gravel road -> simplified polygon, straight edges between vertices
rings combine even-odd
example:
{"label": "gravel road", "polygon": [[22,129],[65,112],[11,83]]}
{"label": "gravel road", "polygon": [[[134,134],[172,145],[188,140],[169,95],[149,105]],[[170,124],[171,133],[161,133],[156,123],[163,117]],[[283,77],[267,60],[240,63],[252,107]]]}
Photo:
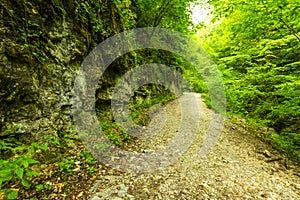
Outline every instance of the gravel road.
{"label": "gravel road", "polygon": [[[211,124],[211,120],[217,117],[203,102],[199,94],[188,93],[176,100],[171,102],[152,115],[152,126],[165,122],[159,133],[150,137],[137,139],[125,150],[141,154],[150,154],[164,148],[174,140],[178,134],[188,134],[182,142],[182,146],[188,144],[188,148],[175,161],[164,167],[158,166],[150,172],[138,173],[121,172],[111,169],[102,171],[102,176],[97,177],[93,186],[89,189],[90,200],[119,199],[199,199],[258,199],[277,200],[281,199],[292,200],[300,199],[300,178],[299,167],[247,131],[247,124],[241,119],[226,119],[222,130],[219,126],[220,134],[216,133],[213,139],[207,140],[207,131]],[[191,131],[195,137],[190,140],[191,135],[185,131]],[[188,114],[199,119],[197,120],[187,117]],[[199,152],[204,156],[200,157]]]}

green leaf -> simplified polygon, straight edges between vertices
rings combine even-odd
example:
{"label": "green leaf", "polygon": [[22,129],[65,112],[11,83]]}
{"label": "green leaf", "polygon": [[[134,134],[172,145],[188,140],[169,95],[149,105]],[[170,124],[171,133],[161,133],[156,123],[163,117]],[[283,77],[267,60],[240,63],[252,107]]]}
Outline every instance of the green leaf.
{"label": "green leaf", "polygon": [[40,173],[30,170],[26,170],[26,175],[29,177],[35,176],[39,176],[40,174]]}
{"label": "green leaf", "polygon": [[7,162],[9,161],[0,159],[0,165],[5,165],[3,164],[9,163]]}
{"label": "green leaf", "polygon": [[25,157],[21,157],[16,160],[19,165],[23,165],[24,167],[25,168],[29,168],[27,167],[31,164],[34,164],[39,163],[39,162],[31,158],[27,157],[23,156]]}
{"label": "green leaf", "polygon": [[40,162],[31,158],[27,158],[28,165],[29,164],[36,164]]}
{"label": "green leaf", "polygon": [[48,145],[46,144],[41,145],[39,148],[45,150],[49,149],[48,148]]}
{"label": "green leaf", "polygon": [[16,151],[23,151],[26,147],[26,145],[21,145],[23,146],[19,146],[13,149]]}
{"label": "green leaf", "polygon": [[17,158],[15,161],[17,164],[17,165],[22,166],[24,166],[24,168],[28,168],[29,165],[27,161],[27,158],[22,156],[22,157]]}
{"label": "green leaf", "polygon": [[40,147],[39,146],[36,142],[34,142],[30,145],[36,148]]}
{"label": "green leaf", "polygon": [[15,170],[16,175],[21,179],[22,179],[24,171],[24,169],[19,167]]}
{"label": "green leaf", "polygon": [[22,183],[23,186],[27,188],[25,189],[29,189],[30,185],[29,181],[25,178],[23,178],[21,183]]}
{"label": "green leaf", "polygon": [[0,170],[0,178],[2,181],[9,180],[11,179],[13,172],[13,171],[14,170],[10,169],[5,168],[5,169]]}
{"label": "green leaf", "polygon": [[7,195],[8,199],[14,199],[18,198],[18,191],[13,189],[11,189],[7,191]]}
{"label": "green leaf", "polygon": [[29,164],[28,164],[27,160],[22,160],[21,163],[25,168],[28,168]]}
{"label": "green leaf", "polygon": [[29,154],[30,153],[34,153],[34,147],[33,146],[29,146],[28,149]]}

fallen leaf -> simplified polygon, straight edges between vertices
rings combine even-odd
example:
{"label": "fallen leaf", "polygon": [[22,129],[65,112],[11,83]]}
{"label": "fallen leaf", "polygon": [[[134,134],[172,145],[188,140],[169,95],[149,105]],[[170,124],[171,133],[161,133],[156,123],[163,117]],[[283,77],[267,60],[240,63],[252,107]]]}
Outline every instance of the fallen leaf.
{"label": "fallen leaf", "polygon": [[76,196],[79,198],[82,196],[83,196],[83,191],[81,192]]}
{"label": "fallen leaf", "polygon": [[35,14],[38,14],[38,11],[34,8],[32,8],[32,12]]}

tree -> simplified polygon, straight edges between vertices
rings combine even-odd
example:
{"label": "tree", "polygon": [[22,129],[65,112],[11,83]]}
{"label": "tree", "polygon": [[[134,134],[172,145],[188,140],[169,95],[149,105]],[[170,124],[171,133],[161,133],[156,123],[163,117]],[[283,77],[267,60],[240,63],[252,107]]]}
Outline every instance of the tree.
{"label": "tree", "polygon": [[300,103],[299,99],[300,93],[300,39],[299,35],[300,29],[300,4],[295,0],[265,0],[261,1],[239,0],[214,0],[210,1],[214,6],[215,20],[218,24],[211,25],[210,32],[207,36],[206,46],[212,49],[219,67],[222,71],[225,82],[227,93],[228,106],[231,112],[256,120],[275,129],[277,133],[270,136],[272,141],[278,147],[289,153],[294,158],[299,159],[300,129]]}
{"label": "tree", "polygon": [[190,12],[188,9],[191,2],[195,2],[195,0],[166,0],[168,1],[160,0],[155,1],[149,0],[135,0],[137,1],[132,1],[131,8],[136,14],[137,27],[155,27],[168,28],[186,33],[190,31],[190,26],[192,26],[192,22]]}

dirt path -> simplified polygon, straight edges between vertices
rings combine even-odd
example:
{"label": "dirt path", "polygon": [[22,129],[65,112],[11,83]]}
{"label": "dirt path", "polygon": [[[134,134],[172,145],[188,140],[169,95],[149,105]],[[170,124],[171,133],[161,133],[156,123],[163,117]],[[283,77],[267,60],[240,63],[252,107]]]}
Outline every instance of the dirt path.
{"label": "dirt path", "polygon": [[[199,96],[195,94],[186,94],[193,98],[197,97],[198,110],[200,114],[200,122],[196,136],[193,141],[192,145],[187,150],[177,161],[163,169],[147,173],[136,174],[119,172],[111,169],[102,171],[102,176],[97,178],[89,192],[91,200],[108,199],[210,199],[265,199],[272,200],[285,199],[289,200],[296,199],[300,199],[300,175],[298,167],[294,165],[284,157],[274,150],[249,133],[244,126],[242,121],[239,123],[233,123],[227,118],[221,135],[217,144],[211,152],[202,158],[198,156],[205,137],[205,133],[210,123],[213,114],[211,110],[207,108]],[[160,114],[155,115],[153,121],[162,121],[167,117],[166,124],[160,133],[150,138],[142,139],[138,139],[128,150],[135,152],[144,153],[152,152],[165,146],[170,142],[178,130],[178,124],[182,123],[180,108],[177,101],[173,101],[163,108],[166,115]],[[189,112],[197,112],[197,107],[187,102],[184,106],[194,108]]]}

